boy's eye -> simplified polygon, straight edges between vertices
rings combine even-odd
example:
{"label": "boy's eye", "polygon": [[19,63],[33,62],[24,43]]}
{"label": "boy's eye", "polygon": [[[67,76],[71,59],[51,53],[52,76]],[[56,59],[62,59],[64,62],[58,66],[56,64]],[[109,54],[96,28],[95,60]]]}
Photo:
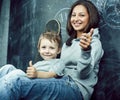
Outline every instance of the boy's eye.
{"label": "boy's eye", "polygon": [[54,47],[50,47],[50,49],[56,49]]}
{"label": "boy's eye", "polygon": [[41,48],[46,48],[46,46],[42,46]]}

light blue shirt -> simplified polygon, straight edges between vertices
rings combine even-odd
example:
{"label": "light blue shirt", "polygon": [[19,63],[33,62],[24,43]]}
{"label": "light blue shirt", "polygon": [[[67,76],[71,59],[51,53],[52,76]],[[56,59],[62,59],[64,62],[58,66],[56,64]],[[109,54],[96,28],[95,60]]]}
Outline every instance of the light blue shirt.
{"label": "light blue shirt", "polygon": [[47,60],[39,61],[33,65],[36,69],[38,71],[43,71],[50,72],[54,72],[59,76],[63,76],[64,74],[63,75],[63,70],[65,67],[64,63],[59,59],[50,59],[52,60]]}

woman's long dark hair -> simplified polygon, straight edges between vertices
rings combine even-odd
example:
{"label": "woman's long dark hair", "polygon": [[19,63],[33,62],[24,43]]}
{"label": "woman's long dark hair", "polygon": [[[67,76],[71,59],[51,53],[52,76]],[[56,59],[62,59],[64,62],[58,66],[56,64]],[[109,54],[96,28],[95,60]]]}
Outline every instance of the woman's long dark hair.
{"label": "woman's long dark hair", "polygon": [[91,1],[87,0],[79,0],[75,2],[72,6],[68,15],[67,23],[67,27],[66,27],[68,35],[70,36],[66,42],[66,45],[69,46],[73,43],[71,41],[75,38],[77,37],[77,33],[76,32],[73,28],[70,21],[72,12],[75,6],[76,7],[78,5],[82,5],[86,8],[89,15],[89,20],[88,24],[84,30],[84,32],[88,33],[89,32],[91,28],[97,28],[99,24],[100,19],[98,10],[97,9],[93,3]]}

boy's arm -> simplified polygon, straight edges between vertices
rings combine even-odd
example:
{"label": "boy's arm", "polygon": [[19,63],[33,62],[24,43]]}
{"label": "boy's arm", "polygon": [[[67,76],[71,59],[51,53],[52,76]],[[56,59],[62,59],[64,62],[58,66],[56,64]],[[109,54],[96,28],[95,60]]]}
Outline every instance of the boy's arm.
{"label": "boy's arm", "polygon": [[27,69],[26,73],[29,78],[48,78],[57,77],[57,74],[54,72],[49,72],[41,71],[37,71],[35,67],[33,67],[32,62],[31,60],[29,63],[29,67]]}
{"label": "boy's arm", "polygon": [[37,78],[48,78],[57,77],[57,74],[53,72],[47,72],[41,71],[37,71]]}

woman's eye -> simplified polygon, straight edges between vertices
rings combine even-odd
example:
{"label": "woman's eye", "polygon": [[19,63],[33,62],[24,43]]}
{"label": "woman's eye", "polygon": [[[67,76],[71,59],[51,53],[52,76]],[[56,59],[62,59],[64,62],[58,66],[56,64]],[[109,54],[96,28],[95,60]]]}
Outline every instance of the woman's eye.
{"label": "woman's eye", "polygon": [[73,17],[77,15],[73,14],[71,16]]}
{"label": "woman's eye", "polygon": [[80,16],[84,17],[86,15],[81,14]]}

